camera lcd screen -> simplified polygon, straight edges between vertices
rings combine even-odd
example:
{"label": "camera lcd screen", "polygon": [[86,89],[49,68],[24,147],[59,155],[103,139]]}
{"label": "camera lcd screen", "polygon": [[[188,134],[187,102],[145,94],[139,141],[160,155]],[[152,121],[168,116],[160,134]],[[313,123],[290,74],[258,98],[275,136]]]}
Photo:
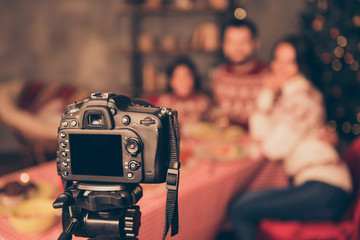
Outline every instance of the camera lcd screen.
{"label": "camera lcd screen", "polygon": [[123,177],[122,152],[122,139],[121,135],[110,135],[88,134],[70,134],[69,137],[71,160],[71,166],[72,174],[77,175],[109,176],[119,177]]}

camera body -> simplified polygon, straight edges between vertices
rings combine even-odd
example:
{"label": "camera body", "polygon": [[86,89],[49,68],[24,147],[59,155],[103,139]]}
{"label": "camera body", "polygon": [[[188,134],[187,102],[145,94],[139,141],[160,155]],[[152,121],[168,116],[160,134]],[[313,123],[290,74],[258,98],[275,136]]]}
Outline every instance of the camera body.
{"label": "camera body", "polygon": [[169,120],[165,113],[166,109],[142,104],[125,96],[108,93],[95,93],[82,102],[68,105],[65,112],[62,116],[58,132],[58,145],[59,149],[57,161],[57,170],[63,181],[69,181],[105,183],[161,183],[166,181],[166,177],[169,166]]}

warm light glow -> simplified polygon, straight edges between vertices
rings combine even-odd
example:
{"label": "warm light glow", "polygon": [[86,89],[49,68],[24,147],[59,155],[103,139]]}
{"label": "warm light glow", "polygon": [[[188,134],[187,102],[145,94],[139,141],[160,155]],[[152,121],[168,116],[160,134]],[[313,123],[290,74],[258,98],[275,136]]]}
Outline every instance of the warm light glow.
{"label": "warm light glow", "polygon": [[321,56],[321,58],[323,62],[323,63],[327,64],[330,64],[332,60],[332,58],[331,54],[327,53],[323,53]]}
{"label": "warm light glow", "polygon": [[338,48],[337,46],[334,50],[334,55],[339,58],[342,58],[344,55],[344,49],[343,48],[338,46]]}
{"label": "warm light glow", "polygon": [[236,18],[240,20],[242,20],[246,18],[247,14],[248,13],[244,10],[246,9],[240,8],[236,8],[234,12],[235,19]]}
{"label": "warm light glow", "polygon": [[360,15],[355,15],[353,18],[353,22],[356,27],[360,27]]}
{"label": "warm light glow", "polygon": [[344,57],[344,59],[347,64],[351,64],[354,60],[353,55],[350,53],[346,53]]}
{"label": "warm light glow", "polygon": [[345,133],[349,133],[350,132],[352,127],[351,128],[351,123],[349,122],[344,122],[342,126],[342,131]]}
{"label": "warm light glow", "polygon": [[360,123],[360,112],[358,112],[356,116],[357,121]]}
{"label": "warm light glow", "polygon": [[339,36],[337,39],[337,44],[342,47],[346,47],[347,43],[347,39],[343,36]]}
{"label": "warm light glow", "polygon": [[332,69],[335,71],[340,71],[342,69],[342,65],[340,61],[337,59],[335,59],[332,63]]}
{"label": "warm light glow", "polygon": [[338,39],[336,38],[340,35],[340,31],[336,28],[331,28],[330,33],[331,38],[336,39]]}
{"label": "warm light glow", "polygon": [[332,120],[330,120],[329,122],[328,120],[327,127],[328,131],[333,132],[335,132],[337,127],[337,125],[336,121]]}
{"label": "warm light glow", "polygon": [[353,134],[355,135],[359,135],[360,133],[360,124],[357,123],[353,125],[352,130]]}
{"label": "warm light glow", "polygon": [[26,173],[21,173],[20,178],[20,180],[21,182],[26,184],[27,183],[30,181],[30,178],[28,174]]}
{"label": "warm light glow", "polygon": [[327,10],[328,6],[328,4],[327,0],[319,0],[318,3],[318,7],[323,10]]}
{"label": "warm light glow", "polygon": [[350,65],[351,70],[356,71],[360,70],[359,69],[359,62],[355,60],[354,60]]}

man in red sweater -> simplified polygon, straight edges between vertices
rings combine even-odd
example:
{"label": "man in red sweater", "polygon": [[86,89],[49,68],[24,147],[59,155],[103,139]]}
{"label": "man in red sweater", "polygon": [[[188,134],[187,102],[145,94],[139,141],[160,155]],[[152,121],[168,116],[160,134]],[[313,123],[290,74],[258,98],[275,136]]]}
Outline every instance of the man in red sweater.
{"label": "man in red sweater", "polygon": [[227,118],[232,123],[238,124],[247,128],[249,115],[253,111],[258,93],[262,85],[263,78],[267,70],[267,64],[256,58],[256,54],[259,44],[256,27],[253,23],[247,20],[241,20],[233,19],[227,23],[224,29],[223,38],[223,52],[226,62],[215,69],[212,76],[212,92],[220,115]]}

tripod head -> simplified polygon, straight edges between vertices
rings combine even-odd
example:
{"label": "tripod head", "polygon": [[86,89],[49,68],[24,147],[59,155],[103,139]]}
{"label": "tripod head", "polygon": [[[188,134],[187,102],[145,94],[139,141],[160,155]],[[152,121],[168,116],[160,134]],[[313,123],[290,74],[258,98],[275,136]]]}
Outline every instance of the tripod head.
{"label": "tripod head", "polygon": [[75,183],[60,195],[53,204],[54,208],[63,208],[63,220],[62,222],[64,231],[59,238],[61,240],[72,239],[72,234],[83,237],[88,237],[98,239],[136,239],[140,225],[140,218],[141,214],[138,206],[134,205],[139,201],[142,196],[142,189],[140,185],[136,184],[111,184],[103,185],[91,183]]}

